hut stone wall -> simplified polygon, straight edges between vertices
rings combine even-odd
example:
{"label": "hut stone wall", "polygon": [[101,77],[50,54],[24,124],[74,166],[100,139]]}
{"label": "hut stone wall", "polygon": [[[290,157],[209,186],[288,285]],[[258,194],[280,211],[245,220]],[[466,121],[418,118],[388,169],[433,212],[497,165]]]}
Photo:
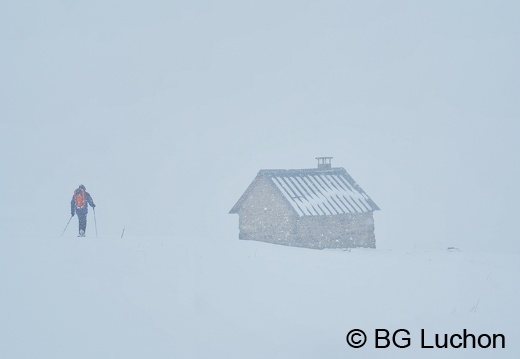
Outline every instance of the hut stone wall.
{"label": "hut stone wall", "polygon": [[276,190],[266,177],[257,177],[251,191],[239,210],[239,238],[247,240],[255,240],[274,243],[278,244],[293,245],[296,232],[296,222],[297,216],[292,210],[289,205],[276,191]]}
{"label": "hut stone wall", "polygon": [[329,216],[308,216],[300,217],[297,222],[296,231],[297,242],[295,245],[312,248],[345,248],[362,247],[375,248],[375,240],[373,212],[353,214],[341,214]]}

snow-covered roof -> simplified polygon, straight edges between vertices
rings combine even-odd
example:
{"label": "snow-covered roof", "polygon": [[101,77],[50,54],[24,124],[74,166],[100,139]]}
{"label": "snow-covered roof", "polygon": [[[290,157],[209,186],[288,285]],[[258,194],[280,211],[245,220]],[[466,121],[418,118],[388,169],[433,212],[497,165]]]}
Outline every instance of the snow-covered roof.
{"label": "snow-covered roof", "polygon": [[[286,170],[261,170],[257,175],[267,177],[275,186],[281,194],[299,216],[313,216],[362,213],[375,211],[380,209],[343,168],[333,168],[329,169],[308,169]],[[229,213],[236,213],[246,195],[247,191],[233,208]]]}

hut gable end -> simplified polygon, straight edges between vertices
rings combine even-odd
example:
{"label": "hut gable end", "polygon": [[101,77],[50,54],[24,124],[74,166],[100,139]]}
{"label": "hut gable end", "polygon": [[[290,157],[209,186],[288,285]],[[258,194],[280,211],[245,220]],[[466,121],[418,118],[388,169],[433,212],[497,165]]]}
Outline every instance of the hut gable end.
{"label": "hut gable end", "polygon": [[244,195],[229,213],[234,213],[243,214],[247,212],[253,214],[260,215],[266,212],[273,215],[287,215],[293,212],[291,207],[284,197],[280,196],[278,191],[270,179],[260,174],[259,174],[252,183]]}
{"label": "hut gable end", "polygon": [[239,239],[247,239],[268,241],[281,244],[289,244],[292,240],[295,229],[295,218],[297,217],[291,207],[280,194],[270,179],[260,173],[251,184],[244,194],[230,212],[239,214]]}

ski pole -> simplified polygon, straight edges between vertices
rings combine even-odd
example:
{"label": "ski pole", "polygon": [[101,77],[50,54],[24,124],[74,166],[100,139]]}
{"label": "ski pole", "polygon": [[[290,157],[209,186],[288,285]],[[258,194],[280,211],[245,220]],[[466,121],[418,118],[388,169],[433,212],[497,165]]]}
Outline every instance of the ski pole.
{"label": "ski pole", "polygon": [[98,237],[97,228],[97,224],[95,212],[95,208],[93,208],[94,218],[95,224],[96,238]]}
{"label": "ski pole", "polygon": [[65,232],[70,222],[73,217],[73,216],[72,214],[68,222],[67,223],[67,224],[61,235],[62,237]]}

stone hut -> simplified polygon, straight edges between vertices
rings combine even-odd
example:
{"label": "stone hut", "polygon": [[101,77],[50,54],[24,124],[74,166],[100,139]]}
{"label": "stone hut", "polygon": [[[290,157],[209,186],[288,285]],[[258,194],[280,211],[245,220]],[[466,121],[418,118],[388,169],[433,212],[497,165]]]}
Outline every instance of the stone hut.
{"label": "stone hut", "polygon": [[344,168],[331,168],[331,157],[318,157],[318,167],[313,169],[267,170],[260,170],[256,177],[229,213],[239,215],[239,238],[245,240],[255,240],[278,244],[319,249],[328,248],[345,248],[362,247],[375,248],[376,244],[375,240],[373,212],[380,209],[353,179]]}

